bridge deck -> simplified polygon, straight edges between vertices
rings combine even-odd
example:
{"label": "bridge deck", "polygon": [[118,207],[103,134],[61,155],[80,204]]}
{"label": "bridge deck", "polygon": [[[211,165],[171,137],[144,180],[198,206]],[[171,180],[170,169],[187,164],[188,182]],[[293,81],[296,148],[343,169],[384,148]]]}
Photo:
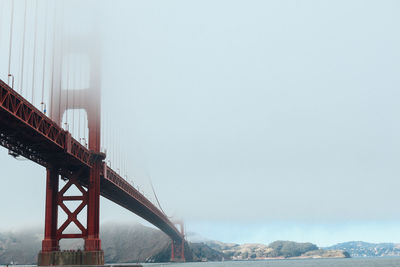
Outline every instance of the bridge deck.
{"label": "bridge deck", "polygon": [[[4,81],[0,80],[0,145],[19,155],[23,156],[45,167],[56,166],[64,177],[71,178],[73,174],[79,174],[79,180],[84,187],[88,184],[89,171],[91,167],[92,153],[85,147],[72,137],[70,133],[64,130],[48,117],[11,88]],[[183,236],[168,218],[144,196],[124,179],[104,163],[101,178],[101,195],[143,218],[159,228],[174,240],[179,241],[183,240]]]}

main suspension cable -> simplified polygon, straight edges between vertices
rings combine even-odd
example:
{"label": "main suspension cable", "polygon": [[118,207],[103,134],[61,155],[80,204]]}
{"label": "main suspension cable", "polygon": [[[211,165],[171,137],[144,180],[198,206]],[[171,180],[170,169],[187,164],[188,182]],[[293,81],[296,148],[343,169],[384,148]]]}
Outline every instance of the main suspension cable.
{"label": "main suspension cable", "polygon": [[157,203],[158,205],[158,206],[164,215],[168,218],[173,218],[171,217],[170,217],[166,214],[162,208],[156,193],[152,182],[151,178],[149,174],[147,174],[147,176],[149,180],[151,187]]}

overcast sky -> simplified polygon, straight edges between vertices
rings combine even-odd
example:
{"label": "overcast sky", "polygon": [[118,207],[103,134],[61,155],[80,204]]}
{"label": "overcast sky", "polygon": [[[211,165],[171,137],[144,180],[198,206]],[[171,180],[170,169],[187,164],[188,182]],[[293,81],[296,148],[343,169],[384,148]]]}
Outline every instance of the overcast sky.
{"label": "overcast sky", "polygon": [[[269,242],[279,239],[314,242],[321,246],[351,240],[400,242],[400,214],[398,210],[400,181],[400,74],[400,37],[398,33],[400,1],[231,1],[159,1],[105,1],[97,6],[103,41],[103,114],[107,119],[104,130],[112,133],[110,143],[122,154],[119,165],[125,165],[130,178],[150,196],[149,176],[165,211],[186,221],[188,231],[197,233],[207,238],[230,242]],[[3,177],[0,181],[1,229],[6,230],[44,224],[45,170],[27,161],[18,161],[8,156],[6,149],[0,149]],[[139,217],[103,199],[101,209],[101,221],[136,221]],[[0,0],[6,11],[10,1]],[[6,72],[2,71],[0,79],[6,79]],[[0,22],[5,26],[9,21],[3,18]],[[79,30],[72,22],[69,29]],[[2,56],[7,46],[2,43]]]}

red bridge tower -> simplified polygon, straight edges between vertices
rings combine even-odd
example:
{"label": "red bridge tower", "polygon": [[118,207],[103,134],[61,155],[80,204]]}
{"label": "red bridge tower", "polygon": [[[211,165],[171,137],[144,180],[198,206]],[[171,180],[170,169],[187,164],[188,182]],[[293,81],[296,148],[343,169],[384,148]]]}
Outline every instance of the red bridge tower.
{"label": "red bridge tower", "polygon": [[[50,111],[50,117],[61,126],[64,113],[70,109],[83,109],[87,112],[88,128],[88,147],[91,153],[91,165],[86,168],[77,168],[74,173],[68,173],[70,178],[63,188],[59,191],[59,178],[66,180],[62,170],[56,165],[47,168],[46,202],[45,221],[45,234],[42,243],[42,249],[39,254],[38,265],[42,266],[59,265],[104,265],[104,253],[101,248],[101,241],[99,237],[100,173],[105,154],[100,152],[101,106],[101,84],[100,79],[99,44],[93,36],[87,36],[83,38],[77,38],[72,42],[63,40],[55,54],[54,63],[54,72]],[[71,90],[62,87],[63,68],[66,57],[71,55],[79,55],[83,58],[88,59],[89,65],[88,87]],[[84,238],[84,251],[60,251],[59,241],[66,238]],[[58,227],[58,206],[67,214],[67,220]],[[87,206],[87,217],[86,228],[78,219],[78,214]],[[65,233],[66,228],[73,222],[81,232],[77,233]],[[65,203],[69,201],[81,201],[80,205],[72,212]],[[80,194],[76,196],[66,196],[65,194],[73,185],[79,190]]]}
{"label": "red bridge tower", "polygon": [[178,221],[174,223],[180,226],[180,231],[183,237],[181,241],[176,241],[173,239],[172,238],[171,249],[171,262],[185,262],[185,258],[184,254],[185,248],[184,229],[184,225],[183,221]]}

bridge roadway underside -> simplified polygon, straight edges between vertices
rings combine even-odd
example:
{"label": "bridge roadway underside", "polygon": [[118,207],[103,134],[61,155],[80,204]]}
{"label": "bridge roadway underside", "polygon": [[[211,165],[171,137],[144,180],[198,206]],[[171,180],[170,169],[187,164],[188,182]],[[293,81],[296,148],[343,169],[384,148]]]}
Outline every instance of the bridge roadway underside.
{"label": "bridge roadway underside", "polygon": [[[87,188],[91,166],[92,153],[72,138],[70,134],[62,129],[53,121],[8,86],[7,84],[0,80],[0,145],[8,149],[16,155],[20,155],[37,163],[45,167],[57,167],[59,174],[63,177],[68,178],[77,177],[80,184]],[[157,208],[148,200],[121,177],[103,163],[103,169],[100,179],[100,192],[102,196],[131,211],[156,226],[174,240],[179,242],[184,240],[183,236],[166,215]]]}
{"label": "bridge roadway underside", "polygon": [[[88,176],[90,167],[84,164],[72,155],[66,152],[64,148],[59,144],[48,139],[44,135],[4,108],[0,107],[0,145],[15,153],[15,155],[20,155],[45,167],[53,166],[57,166],[63,174],[67,177],[74,172],[80,172]],[[58,136],[54,139],[63,140],[59,142],[62,144],[66,141],[62,129],[52,129]]]}
{"label": "bridge roadway underside", "polygon": [[179,232],[168,223],[164,220],[161,220],[160,217],[142,203],[137,199],[132,197],[109,180],[104,178],[104,176],[101,176],[101,196],[106,198],[129,210],[152,224],[161,230],[166,234],[172,239],[176,241],[182,241],[182,237]]}

